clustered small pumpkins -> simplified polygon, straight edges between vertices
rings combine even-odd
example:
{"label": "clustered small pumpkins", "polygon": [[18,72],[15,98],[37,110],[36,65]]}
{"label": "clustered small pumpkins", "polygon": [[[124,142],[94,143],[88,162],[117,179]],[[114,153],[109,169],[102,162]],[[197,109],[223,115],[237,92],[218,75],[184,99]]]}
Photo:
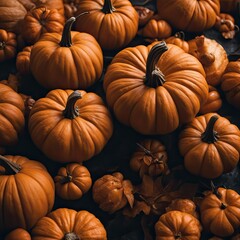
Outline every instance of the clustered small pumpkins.
{"label": "clustered small pumpkins", "polygon": [[[237,5],[235,0],[154,0],[155,11],[127,0],[0,0],[0,64],[0,71],[5,71],[4,66],[14,66],[14,72],[0,78],[0,238],[6,240],[43,240],[47,239],[72,240],[88,239],[99,240],[108,239],[107,223],[101,216],[81,206],[81,200],[87,195],[92,199],[88,202],[99,209],[103,214],[112,215],[120,213],[129,218],[140,216],[144,234],[154,236],[156,240],[171,239],[201,239],[202,234],[212,237],[236,239],[240,230],[240,196],[238,191],[225,186],[214,186],[213,182],[224,174],[231,174],[238,166],[240,155],[240,142],[239,119],[233,121],[223,110],[226,105],[234,111],[240,109],[240,59],[230,62],[226,50],[219,42],[204,35],[204,30],[213,29],[226,41],[232,41],[239,29],[233,15]],[[115,129],[117,124],[131,130],[138,138],[125,157],[128,166],[121,163],[108,168],[101,159],[115,151],[111,141],[119,132]],[[26,137],[37,153],[18,154],[19,149],[14,149]],[[151,232],[144,222],[151,215]],[[56,201],[67,202],[67,206],[56,207]],[[165,140],[170,136],[176,137],[171,145]],[[79,204],[76,209],[67,207],[73,202]],[[141,40],[141,44],[135,44],[136,38]],[[100,165],[106,172],[98,171]],[[131,175],[135,176],[137,181],[132,181]],[[194,179],[194,183],[189,183],[188,179]],[[173,151],[177,159],[173,159]],[[25,84],[28,90],[24,91]]]}

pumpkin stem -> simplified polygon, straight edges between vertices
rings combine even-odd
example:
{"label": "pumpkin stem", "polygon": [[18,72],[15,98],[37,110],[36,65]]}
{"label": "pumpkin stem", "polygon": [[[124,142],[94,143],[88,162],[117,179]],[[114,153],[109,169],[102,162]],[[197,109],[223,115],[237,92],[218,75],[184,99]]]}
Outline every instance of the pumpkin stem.
{"label": "pumpkin stem", "polygon": [[72,232],[68,232],[70,233],[66,233],[64,236],[63,240],[80,240],[80,237],[76,234]]}
{"label": "pumpkin stem", "polygon": [[174,36],[177,38],[180,38],[181,40],[185,40],[185,33],[182,31],[180,31],[176,33],[175,34]]}
{"label": "pumpkin stem", "polygon": [[71,47],[72,45],[71,31],[73,23],[75,22],[77,18],[85,14],[87,14],[90,12],[84,12],[78,15],[79,16],[69,18],[66,22],[65,22],[61,40],[59,44],[62,47]]}
{"label": "pumpkin stem", "polygon": [[174,238],[177,239],[181,239],[182,237],[182,236],[181,232],[179,232],[175,234]]}
{"label": "pumpkin stem", "polygon": [[113,6],[112,1],[110,0],[105,0],[104,3],[102,10],[102,12],[106,13],[104,14],[112,13],[116,10]]}
{"label": "pumpkin stem", "polygon": [[65,118],[74,119],[74,118],[79,116],[79,113],[77,105],[75,108],[75,104],[77,100],[82,98],[82,96],[80,92],[76,90],[70,94],[67,101],[66,107],[63,111],[63,114]]}
{"label": "pumpkin stem", "polygon": [[72,176],[67,170],[67,175],[66,176],[62,176],[61,180],[60,178],[60,183],[63,184],[68,183],[72,181]]}
{"label": "pumpkin stem", "polygon": [[0,41],[0,50],[4,50],[6,46],[6,44],[3,40],[1,43]]}
{"label": "pumpkin stem", "polygon": [[18,164],[9,160],[5,157],[1,155],[0,156],[0,162],[2,166],[6,169],[6,173],[5,174],[13,175],[18,173],[21,169],[21,166]]}
{"label": "pumpkin stem", "polygon": [[168,50],[166,43],[163,41],[153,46],[149,53],[147,60],[146,67],[146,72],[145,83],[147,86],[155,88],[163,85],[165,81],[165,77],[163,73],[161,71],[156,65],[159,59],[164,52]]}
{"label": "pumpkin stem", "polygon": [[213,115],[210,119],[207,125],[205,132],[202,133],[201,137],[202,141],[211,144],[209,143],[213,143],[217,141],[219,137],[217,132],[213,130],[215,122],[217,121],[219,117],[217,115]]}
{"label": "pumpkin stem", "polygon": [[213,194],[215,194],[220,200],[221,196],[221,195],[218,191],[218,190],[214,184],[212,180],[211,179],[210,183]]}

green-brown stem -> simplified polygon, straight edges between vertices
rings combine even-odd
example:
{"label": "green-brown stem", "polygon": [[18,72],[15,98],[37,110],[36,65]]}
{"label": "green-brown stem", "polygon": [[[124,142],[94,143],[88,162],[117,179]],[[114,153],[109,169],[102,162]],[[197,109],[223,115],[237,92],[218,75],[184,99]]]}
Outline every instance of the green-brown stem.
{"label": "green-brown stem", "polygon": [[102,10],[102,12],[106,13],[104,14],[112,13],[116,10],[115,9],[113,5],[112,6],[112,1],[110,0],[105,0],[104,3]]}
{"label": "green-brown stem", "polygon": [[9,160],[5,157],[1,155],[0,156],[0,165],[2,165],[6,170],[5,174],[12,175],[16,174],[21,170],[21,166],[18,164]]}
{"label": "green-brown stem", "polygon": [[174,238],[177,239],[181,239],[182,237],[182,236],[181,232],[177,232],[179,233],[175,234]]}
{"label": "green-brown stem", "polygon": [[60,180],[60,183],[63,184],[68,183],[72,181],[72,176],[67,170],[67,175],[66,176],[62,176]]}
{"label": "green-brown stem", "polygon": [[7,44],[3,41],[1,42],[0,43],[0,50],[4,50],[4,49],[6,45]]}
{"label": "green-brown stem", "polygon": [[173,35],[177,38],[182,39],[180,40],[185,40],[185,33],[182,31],[180,31],[174,34],[176,35]]}
{"label": "green-brown stem", "polygon": [[70,233],[66,233],[64,236],[63,240],[81,240],[79,236],[76,234],[72,232],[68,232]]}
{"label": "green-brown stem", "polygon": [[213,143],[217,141],[219,137],[217,132],[215,131],[214,130],[214,125],[217,120],[218,120],[218,116],[217,115],[213,115],[210,119],[207,125],[205,132],[202,133],[201,138],[202,141],[211,144],[209,143]]}
{"label": "green-brown stem", "polygon": [[145,85],[155,88],[164,84],[165,80],[164,74],[161,71],[156,65],[159,59],[164,52],[168,50],[166,43],[163,41],[153,46],[149,53],[147,60],[146,67],[146,74]]}
{"label": "green-brown stem", "polygon": [[77,100],[82,98],[81,93],[77,90],[73,92],[69,95],[67,102],[66,107],[63,111],[63,114],[65,118],[74,119],[74,118],[79,116],[79,113],[77,105],[75,108],[75,104]]}
{"label": "green-brown stem", "polygon": [[215,194],[217,198],[221,201],[220,209],[221,209],[223,210],[227,208],[227,205],[223,203],[221,199],[222,197],[222,196],[219,192],[215,185],[214,184],[212,180],[211,179],[210,183],[212,190],[213,194]]}

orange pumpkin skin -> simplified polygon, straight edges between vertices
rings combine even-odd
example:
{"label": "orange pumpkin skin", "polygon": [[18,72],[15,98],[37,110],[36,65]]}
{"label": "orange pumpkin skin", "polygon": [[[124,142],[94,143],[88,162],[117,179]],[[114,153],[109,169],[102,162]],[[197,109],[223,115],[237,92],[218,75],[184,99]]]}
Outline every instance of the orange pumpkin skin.
{"label": "orange pumpkin skin", "polygon": [[162,215],[156,223],[155,225],[156,239],[156,240],[160,240],[164,239],[169,240],[180,239],[195,240],[199,240],[201,235],[201,227],[200,223],[197,218],[194,217],[190,214],[183,212],[175,210],[174,211],[170,211]]}
{"label": "orange pumpkin skin", "polygon": [[30,57],[30,68],[33,75],[40,84],[47,89],[85,89],[97,81],[101,76],[103,68],[103,56],[101,48],[93,36],[89,34],[82,32],[71,31],[71,25],[75,20],[74,16],[66,22],[62,36],[58,33],[45,33],[38,42],[33,45]]}
{"label": "orange pumpkin skin", "polygon": [[3,62],[10,59],[14,58],[16,54],[16,49],[17,43],[16,36],[14,33],[5,31],[6,30],[0,29],[0,62]]}
{"label": "orange pumpkin skin", "polygon": [[[60,208],[50,213],[46,216],[40,219],[34,227],[31,232],[32,240],[44,240],[53,239],[58,240],[77,239],[86,240],[90,239],[95,240],[107,240],[107,234],[105,229],[103,225],[97,217],[91,213],[85,210],[77,211],[71,209],[65,208]],[[72,236],[72,238],[69,237]]]}
{"label": "orange pumpkin skin", "polygon": [[181,32],[177,32],[174,36],[171,36],[166,39],[165,40],[167,44],[174,44],[178,46],[184,50],[184,51],[188,53],[189,51],[189,45],[187,41],[185,41],[185,36],[184,32],[180,31]]}
{"label": "orange pumpkin skin", "polygon": [[228,102],[235,107],[235,108],[240,109],[240,59],[236,60],[238,61],[233,61],[229,62],[221,79],[221,88],[223,91],[225,95]]}
{"label": "orange pumpkin skin", "polygon": [[22,51],[17,54],[16,63],[16,67],[18,72],[21,74],[25,75],[30,74],[30,56],[31,52],[33,45],[24,47]]}
{"label": "orange pumpkin skin", "polygon": [[33,44],[39,40],[42,34],[49,32],[49,33],[53,32],[60,33],[62,32],[65,20],[64,16],[63,15],[59,13],[57,9],[48,9],[44,6],[42,7],[34,8],[27,13],[22,22],[22,27],[21,34],[24,40],[29,44]]}
{"label": "orange pumpkin skin", "polygon": [[201,221],[205,230],[210,232],[220,237],[227,237],[233,234],[235,230],[239,228],[240,224],[240,197],[238,193],[231,189],[220,188],[217,189],[217,194],[210,191],[208,192],[201,202],[200,207],[200,211]]}
{"label": "orange pumpkin skin", "polygon": [[[54,191],[54,183],[51,176],[47,171],[44,165],[37,161],[34,161],[22,156],[17,156],[5,155],[4,157],[0,155],[0,163],[3,167],[0,172],[0,189],[5,192],[1,194],[0,199],[1,212],[0,213],[0,232],[9,231],[19,228],[23,228],[27,230],[31,229],[39,219],[49,213],[53,207],[55,194]],[[14,171],[10,169],[3,164],[3,160],[10,162],[10,164],[14,166]]]}
{"label": "orange pumpkin skin", "polygon": [[8,233],[4,239],[5,240],[31,240],[31,236],[30,236],[29,232],[24,229],[20,228],[16,228],[18,229],[15,229],[9,233]]}
{"label": "orange pumpkin skin", "polygon": [[194,118],[191,122],[187,124],[180,134],[179,141],[179,147],[180,153],[184,158],[184,164],[186,169],[191,173],[195,175],[210,179],[218,177],[223,173],[232,171],[236,166],[238,164],[240,151],[240,132],[237,126],[229,122],[229,120],[215,113],[210,113]]}
{"label": "orange pumpkin skin", "polygon": [[[138,21],[139,19],[137,11],[134,8],[129,0],[94,0],[96,1],[88,0],[82,0],[75,15],[76,16],[84,12],[90,12],[90,14],[86,14],[78,18],[76,21],[75,30],[82,32],[86,32],[94,36],[100,45],[102,49],[109,50],[118,49],[122,48],[128,44],[135,36],[137,32],[138,28]],[[88,27],[93,26],[95,27]]]}
{"label": "orange pumpkin skin", "polygon": [[222,100],[219,93],[215,87],[209,85],[209,91],[208,98],[206,103],[202,105],[199,112],[202,114],[204,114],[212,112],[216,112],[221,108],[222,104]]}
{"label": "orange pumpkin skin", "polygon": [[160,18],[165,20],[175,27],[180,30],[184,30],[192,32],[200,32],[207,29],[211,28],[215,23],[216,17],[220,12],[220,5],[219,0],[195,0],[191,1],[185,0],[167,0],[169,1],[161,0],[157,0],[157,6],[158,14]]}
{"label": "orange pumpkin skin", "polygon": [[[196,58],[185,52],[179,47],[171,44],[167,45],[163,42],[159,42],[146,46],[141,45],[134,47],[129,47],[119,52],[113,59],[111,63],[108,67],[104,79],[104,88],[106,92],[106,98],[109,105],[118,120],[124,124],[132,127],[137,131],[143,134],[166,134],[172,132],[180,125],[193,119],[199,110],[201,105],[207,100],[208,90],[208,86],[205,77],[205,73],[200,63]],[[154,54],[162,54],[158,61]]]}
{"label": "orange pumpkin skin", "polygon": [[57,89],[51,91],[43,98],[37,100],[30,112],[28,126],[29,132],[34,143],[46,156],[55,161],[60,162],[76,162],[80,163],[89,159],[100,152],[111,137],[113,130],[113,126],[111,116],[102,99],[94,93],[87,93],[82,90],[65,90]]}
{"label": "orange pumpkin skin", "polygon": [[25,123],[24,114],[23,115],[24,109],[24,103],[20,95],[17,93],[10,87],[4,84],[0,83],[0,123],[1,121],[0,130],[0,147],[15,145],[18,141],[20,133],[23,131]]}
{"label": "orange pumpkin skin", "polygon": [[54,178],[56,193],[59,196],[63,199],[69,200],[73,200],[80,199],[84,193],[86,193],[90,188],[92,184],[92,181],[90,173],[86,167],[77,163],[70,163],[72,164],[67,164],[66,167],[61,167],[58,171],[57,176],[54,177]]}
{"label": "orange pumpkin skin", "polygon": [[139,172],[139,174],[141,178],[146,174],[150,176],[155,177],[168,171],[167,161],[168,159],[167,153],[165,147],[160,141],[153,139],[146,139],[138,144],[138,148],[137,149],[132,156],[129,163],[130,167],[133,171]]}

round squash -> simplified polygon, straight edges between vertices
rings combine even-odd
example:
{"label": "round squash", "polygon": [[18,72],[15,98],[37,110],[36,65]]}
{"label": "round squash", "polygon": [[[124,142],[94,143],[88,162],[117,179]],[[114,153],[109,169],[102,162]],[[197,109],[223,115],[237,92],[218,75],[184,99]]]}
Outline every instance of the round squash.
{"label": "round squash", "polygon": [[137,131],[143,134],[166,134],[172,132],[181,124],[191,121],[199,111],[201,105],[207,100],[208,92],[208,86],[205,77],[205,72],[200,62],[195,57],[183,51],[180,47],[171,44],[167,45],[163,42],[157,42],[147,46],[141,45],[127,48],[119,52],[113,59],[111,63],[108,67],[104,79],[104,88],[106,92],[106,98],[109,105],[116,117],[120,122],[133,128]]}
{"label": "round squash", "polygon": [[31,236],[29,232],[22,228],[17,228],[13,230],[5,236],[4,240],[31,240]]}
{"label": "round squash", "polygon": [[49,92],[44,98],[38,99],[32,108],[29,117],[28,127],[31,138],[37,147],[49,158],[58,162],[76,162],[80,163],[91,158],[100,152],[111,137],[113,130],[113,126],[110,114],[103,101],[99,96],[94,93],[88,93],[82,90],[65,90],[57,89]]}
{"label": "round squash", "polygon": [[187,41],[185,41],[185,33],[182,31],[180,31],[176,33],[175,32],[174,36],[171,36],[164,40],[168,44],[174,44],[178,46],[184,50],[184,51],[188,53],[189,51],[189,45]]}
{"label": "round squash", "polygon": [[23,50],[18,53],[16,59],[16,65],[17,71],[21,74],[25,75],[30,74],[30,56],[33,45],[29,46],[27,46],[23,48]]}

